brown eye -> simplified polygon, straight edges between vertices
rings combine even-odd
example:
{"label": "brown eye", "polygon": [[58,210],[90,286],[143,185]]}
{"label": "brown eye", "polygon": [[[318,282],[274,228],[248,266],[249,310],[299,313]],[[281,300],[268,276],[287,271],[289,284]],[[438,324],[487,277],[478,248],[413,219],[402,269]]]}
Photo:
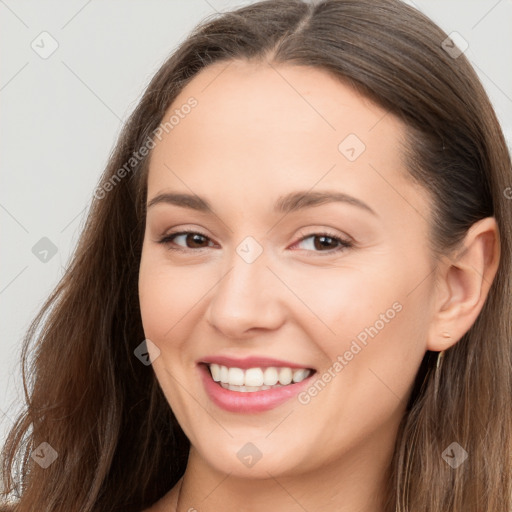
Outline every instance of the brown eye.
{"label": "brown eye", "polygon": [[332,253],[344,250],[353,246],[352,242],[349,241],[329,233],[314,233],[302,238],[298,243],[299,244],[307,240],[311,239],[314,241],[306,243],[306,250],[310,250],[314,252]]}
{"label": "brown eye", "polygon": [[[209,245],[201,245],[210,240],[209,238],[202,234],[197,232],[185,231],[167,235],[158,242],[165,245],[174,245],[177,247],[168,247],[171,249],[185,250],[190,249],[202,249],[207,247]],[[176,239],[183,238],[184,245],[176,243]]]}

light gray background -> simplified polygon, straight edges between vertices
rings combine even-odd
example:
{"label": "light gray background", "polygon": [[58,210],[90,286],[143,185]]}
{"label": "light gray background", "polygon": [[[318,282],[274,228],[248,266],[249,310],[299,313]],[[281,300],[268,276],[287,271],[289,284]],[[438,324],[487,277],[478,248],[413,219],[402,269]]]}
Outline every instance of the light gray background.
{"label": "light gray background", "polygon": [[[0,362],[0,444],[20,407],[23,396],[19,360],[22,338],[31,320],[60,278],[75,244],[96,184],[122,126],[152,76],[167,56],[200,20],[216,11],[227,10],[252,1],[186,0],[116,0],[28,1],[0,0],[0,44],[1,158],[0,219],[1,223],[0,270],[1,353]],[[466,55],[474,65],[491,98],[511,146],[512,136],[512,0],[408,0],[450,33],[456,30],[469,44]],[[42,237],[49,237],[58,252],[44,264],[33,254],[32,248]],[[49,47],[49,40],[42,44],[40,34],[46,30],[60,45],[51,56],[43,60],[30,44]]]}

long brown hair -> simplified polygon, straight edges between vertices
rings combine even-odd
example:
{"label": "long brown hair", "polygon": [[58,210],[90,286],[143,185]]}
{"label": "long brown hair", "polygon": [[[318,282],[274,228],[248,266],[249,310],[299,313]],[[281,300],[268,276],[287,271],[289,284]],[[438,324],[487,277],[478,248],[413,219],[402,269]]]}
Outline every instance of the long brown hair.
{"label": "long brown hair", "polygon": [[[334,74],[407,123],[408,145],[405,154],[410,177],[430,191],[432,204],[431,243],[433,254],[441,255],[458,246],[474,221],[494,215],[500,230],[501,261],[484,307],[470,331],[447,352],[437,374],[430,351],[426,354],[398,434],[389,477],[388,512],[512,512],[512,332],[511,201],[504,196],[511,174],[510,156],[493,108],[477,76],[463,54],[456,58],[441,46],[447,35],[423,14],[397,0],[324,0],[315,5],[296,0],[272,0],[253,4],[204,21],[161,66],[124,128],[101,179],[102,194],[95,194],[85,225],[68,270],[31,325],[23,344],[22,365],[26,403],[10,432],[2,453],[4,493],[20,497],[15,511],[79,512],[139,512],[161,498],[185,473],[189,443],[171,411],[152,370],[134,357],[134,350],[144,339],[138,300],[137,281],[145,221],[146,179],[149,155],[139,159],[139,150],[153,135],[170,105],[186,84],[209,63],[239,59],[266,59],[270,62],[312,66]],[[452,469],[440,455],[455,441],[470,454],[460,467]],[[45,470],[33,461],[30,453],[45,441],[59,454]]]}

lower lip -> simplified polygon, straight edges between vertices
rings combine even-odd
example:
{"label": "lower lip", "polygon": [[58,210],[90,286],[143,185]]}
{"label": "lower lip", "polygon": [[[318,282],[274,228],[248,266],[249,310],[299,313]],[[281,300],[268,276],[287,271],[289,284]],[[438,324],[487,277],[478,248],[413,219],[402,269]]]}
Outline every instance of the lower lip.
{"label": "lower lip", "polygon": [[204,386],[207,393],[211,400],[219,407],[230,412],[247,413],[255,413],[267,411],[275,408],[297,395],[303,388],[307,387],[314,373],[301,382],[267,390],[250,392],[243,392],[233,391],[224,388],[218,383],[214,381],[206,364],[198,364]]}

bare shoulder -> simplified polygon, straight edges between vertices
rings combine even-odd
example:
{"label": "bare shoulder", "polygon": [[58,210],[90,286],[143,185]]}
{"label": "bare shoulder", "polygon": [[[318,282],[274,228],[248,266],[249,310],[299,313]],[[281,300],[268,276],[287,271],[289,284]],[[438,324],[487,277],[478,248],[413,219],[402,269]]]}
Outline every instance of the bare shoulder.
{"label": "bare shoulder", "polygon": [[160,500],[153,504],[150,508],[146,509],[141,512],[176,512],[179,493],[182,481],[182,477],[171,490],[163,496]]}

